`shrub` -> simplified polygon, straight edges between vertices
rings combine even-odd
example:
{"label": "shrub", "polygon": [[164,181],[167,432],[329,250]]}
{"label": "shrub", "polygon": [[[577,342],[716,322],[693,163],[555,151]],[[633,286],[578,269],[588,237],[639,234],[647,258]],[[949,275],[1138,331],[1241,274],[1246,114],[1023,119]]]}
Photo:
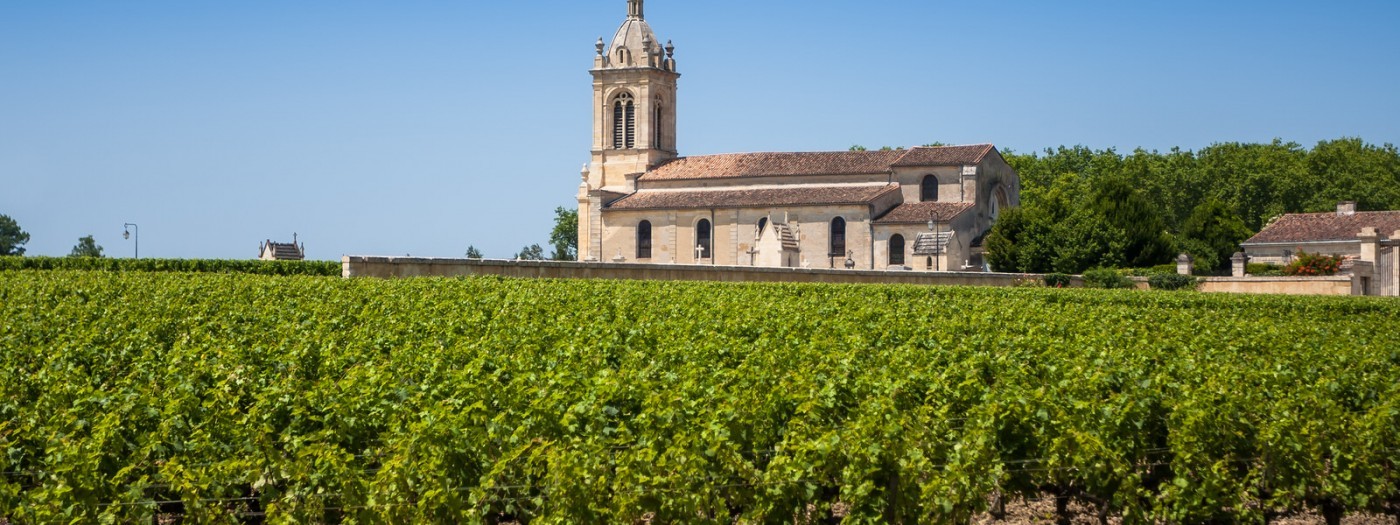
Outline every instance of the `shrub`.
{"label": "shrub", "polygon": [[1246,266],[1246,274],[1256,276],[1284,276],[1284,267],[1279,265],[1268,263],[1248,263]]}
{"label": "shrub", "polygon": [[1168,263],[1144,268],[1135,268],[1124,270],[1128,276],[1137,277],[1150,277],[1154,275],[1165,274],[1174,274],[1178,271],[1176,263]]}
{"label": "shrub", "polygon": [[1290,276],[1320,276],[1335,275],[1340,269],[1344,258],[1340,256],[1332,256],[1317,254],[1310,254],[1300,250],[1295,260],[1283,269],[1284,274]]}
{"label": "shrub", "polygon": [[1157,274],[1149,277],[1149,284],[1152,290],[1194,290],[1200,285],[1201,280],[1195,277],[1191,276],[1175,274]]}
{"label": "shrub", "polygon": [[183,272],[206,273],[242,273],[264,275],[294,275],[341,276],[341,263],[333,261],[272,261],[248,260],[180,259],[57,258],[53,257],[0,257],[0,270],[68,270],[124,272]]}
{"label": "shrub", "polygon": [[1043,280],[1046,287],[1062,288],[1071,287],[1072,279],[1070,275],[1058,273],[1044,275]]}
{"label": "shrub", "polygon": [[1134,287],[1133,281],[1117,270],[1113,269],[1099,269],[1089,270],[1084,272],[1083,277],[1086,286],[1094,288],[1119,289],[1130,288]]}

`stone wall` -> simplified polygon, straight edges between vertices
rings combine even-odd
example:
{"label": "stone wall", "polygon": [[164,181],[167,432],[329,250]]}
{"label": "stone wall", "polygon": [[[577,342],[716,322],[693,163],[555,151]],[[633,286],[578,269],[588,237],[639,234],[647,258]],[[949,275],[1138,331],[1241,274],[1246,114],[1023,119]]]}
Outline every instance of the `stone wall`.
{"label": "stone wall", "polygon": [[[345,256],[342,260],[342,275],[347,278],[356,277],[387,278],[491,276],[526,278],[747,282],[814,282],[860,284],[895,284],[1010,287],[1029,281],[1041,281],[1041,275],[955,272],[932,272],[795,268],[780,268],[663,264],[628,264],[533,261],[454,259],[369,256]],[[1353,276],[1327,277],[1207,277],[1200,288],[1202,292],[1260,294],[1306,295],[1353,295]],[[1147,278],[1133,278],[1135,286],[1140,289],[1148,289]],[[1082,279],[1073,277],[1073,286],[1082,286]]]}
{"label": "stone wall", "polygon": [[[1039,275],[951,272],[935,273],[930,272],[797,268],[778,268],[660,264],[627,264],[531,261],[445,259],[410,257],[346,256],[342,259],[343,276],[381,278],[495,276],[527,278],[712,281],[733,282],[803,282],[980,286],[1014,286],[1027,280],[1040,281]],[[1076,277],[1074,286],[1083,284]]]}
{"label": "stone wall", "polygon": [[1257,294],[1308,295],[1353,295],[1353,277],[1343,275],[1328,277],[1214,277],[1205,279],[1199,290],[1203,292]]}

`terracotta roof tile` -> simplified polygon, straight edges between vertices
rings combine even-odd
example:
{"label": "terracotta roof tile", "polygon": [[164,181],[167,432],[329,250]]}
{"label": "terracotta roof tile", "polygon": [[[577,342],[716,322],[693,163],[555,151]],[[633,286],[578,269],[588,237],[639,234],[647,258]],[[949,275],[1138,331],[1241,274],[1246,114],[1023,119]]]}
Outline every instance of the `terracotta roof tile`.
{"label": "terracotta roof tile", "polygon": [[939,222],[947,222],[973,206],[973,203],[916,202],[918,203],[905,203],[896,207],[875,221],[876,224],[924,224],[932,217]]}
{"label": "terracotta roof tile", "polygon": [[868,151],[862,152],[756,153],[724,154],[679,158],[661,165],[642,176],[641,180],[682,180],[777,176],[874,174],[888,172],[892,164],[904,155],[905,151]]}
{"label": "terracotta roof tile", "polygon": [[893,164],[898,167],[919,166],[955,166],[979,164],[995,147],[990,144],[975,145],[913,148]]}
{"label": "terracotta roof tile", "polygon": [[607,209],[614,210],[724,208],[776,206],[860,204],[867,203],[891,192],[899,191],[899,185],[882,185],[878,186],[833,186],[730,190],[662,191],[649,191],[643,190],[613,202]]}
{"label": "terracotta roof tile", "polygon": [[1358,212],[1353,215],[1339,215],[1335,212],[1302,214],[1288,214],[1279,218],[1245,243],[1250,244],[1304,242],[1317,242],[1355,240],[1362,229],[1366,227],[1376,227],[1380,235],[1387,236],[1400,229],[1400,211],[1383,211],[1379,212]]}

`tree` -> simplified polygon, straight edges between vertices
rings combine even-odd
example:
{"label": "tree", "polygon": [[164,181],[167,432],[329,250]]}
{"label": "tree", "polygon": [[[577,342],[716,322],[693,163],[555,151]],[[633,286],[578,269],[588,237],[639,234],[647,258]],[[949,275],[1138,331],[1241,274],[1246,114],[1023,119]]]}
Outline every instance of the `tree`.
{"label": "tree", "polygon": [[538,244],[533,244],[523,248],[520,252],[514,255],[513,258],[519,260],[545,260],[544,251],[542,247]]}
{"label": "tree", "polygon": [[22,230],[16,221],[6,215],[0,214],[0,256],[22,256],[26,253],[23,245],[29,241],[30,235]]}
{"label": "tree", "polygon": [[861,145],[854,145],[849,148],[849,151],[854,152],[862,152],[867,151],[867,148]]}
{"label": "tree", "polygon": [[1197,268],[1209,271],[1220,270],[1229,265],[1231,256],[1240,249],[1239,244],[1250,237],[1252,233],[1240,218],[1233,213],[1226,204],[1216,199],[1208,199],[1196,207],[1184,224],[1180,235],[1184,249],[1195,258]]}
{"label": "tree", "polygon": [[91,235],[79,238],[78,244],[73,247],[68,257],[84,257],[99,258],[103,257],[103,248],[95,243],[94,237]]}
{"label": "tree", "polygon": [[550,238],[550,243],[553,247],[552,260],[561,261],[572,261],[577,260],[578,239],[578,209],[566,209],[558,206],[555,211],[555,223]]}
{"label": "tree", "polygon": [[1159,210],[1125,178],[1114,177],[1099,182],[1092,197],[1093,207],[1106,221],[1106,227],[1121,230],[1123,243],[1121,257],[1105,257],[1133,267],[1146,267],[1169,262],[1173,255],[1172,243]]}
{"label": "tree", "polygon": [[465,255],[469,259],[482,259],[484,258],[481,252],[473,245],[469,245]]}
{"label": "tree", "polygon": [[1018,244],[1021,240],[1026,228],[1024,211],[1020,208],[1011,208],[1001,212],[985,241],[986,251],[986,258],[993,271],[1000,272],[1018,272],[1022,271],[1019,260]]}

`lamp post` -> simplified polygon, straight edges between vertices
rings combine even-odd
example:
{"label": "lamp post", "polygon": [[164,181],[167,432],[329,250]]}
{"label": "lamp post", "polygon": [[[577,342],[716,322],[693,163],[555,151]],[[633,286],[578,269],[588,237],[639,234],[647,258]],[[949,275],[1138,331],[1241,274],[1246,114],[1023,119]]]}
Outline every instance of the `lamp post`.
{"label": "lamp post", "polygon": [[935,220],[933,213],[930,213],[930,218],[927,224],[930,231],[935,233],[934,240],[934,249],[935,269],[936,273],[941,271],[941,245],[940,232],[936,230],[938,224]]}
{"label": "lamp post", "polygon": [[134,248],[135,254],[135,258],[139,260],[139,225],[132,223],[125,223],[124,226],[123,239],[131,239],[132,235],[132,230],[135,230],[135,243]]}

